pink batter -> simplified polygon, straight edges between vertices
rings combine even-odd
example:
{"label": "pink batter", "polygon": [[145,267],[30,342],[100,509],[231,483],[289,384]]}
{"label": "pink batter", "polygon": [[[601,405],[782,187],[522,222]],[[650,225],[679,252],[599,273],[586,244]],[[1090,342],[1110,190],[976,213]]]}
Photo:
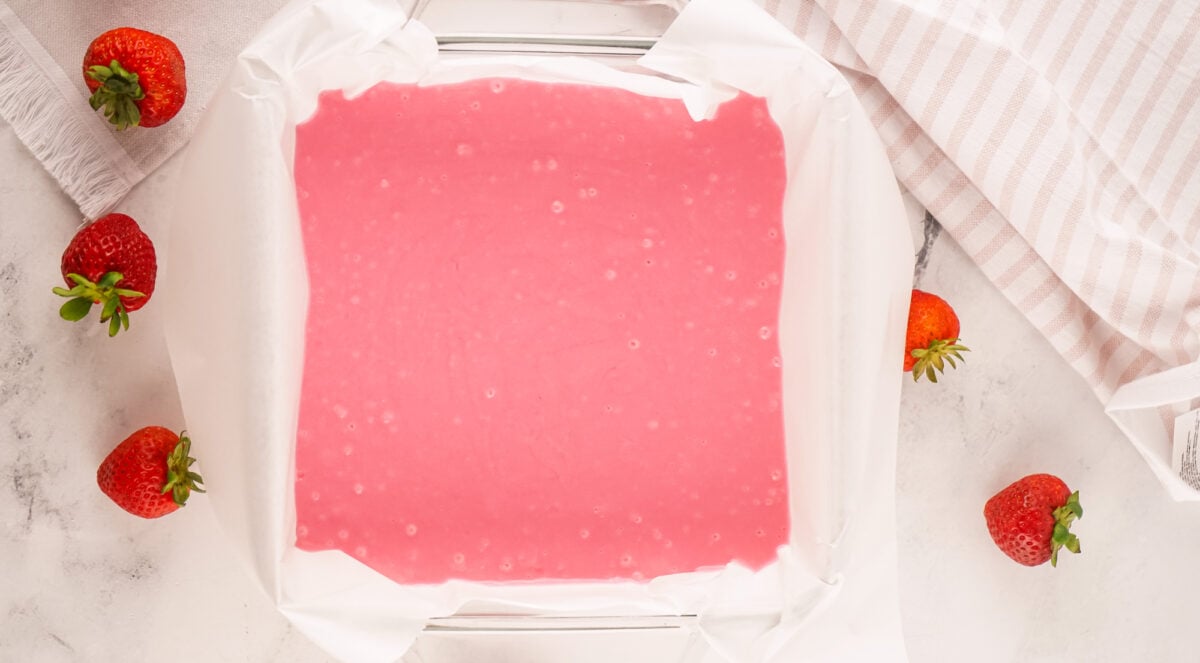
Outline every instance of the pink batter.
{"label": "pink batter", "polygon": [[785,175],[781,135],[760,99],[743,96],[723,106],[714,121],[694,123],[681,103],[598,87],[483,80],[435,87],[381,85],[349,102],[339,93],[323,94],[317,115],[297,129],[296,176],[311,291],[297,455],[297,545],[306,550],[340,549],[398,581],[645,578],[739,561],[757,568],[769,562],[789,534],[777,330],[784,248],[780,217]]}

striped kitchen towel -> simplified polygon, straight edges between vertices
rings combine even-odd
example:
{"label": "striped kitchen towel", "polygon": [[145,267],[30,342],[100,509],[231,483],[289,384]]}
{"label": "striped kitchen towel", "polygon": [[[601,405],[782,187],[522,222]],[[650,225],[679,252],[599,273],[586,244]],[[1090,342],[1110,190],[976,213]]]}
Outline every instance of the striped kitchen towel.
{"label": "striped kitchen towel", "polygon": [[885,142],[899,181],[931,211],[989,278],[1079,372],[1176,500],[1200,500],[1195,407],[1200,406],[1200,169],[1200,4],[1195,1],[1073,0],[1061,3],[1005,0],[762,0],[766,9],[847,75]]}

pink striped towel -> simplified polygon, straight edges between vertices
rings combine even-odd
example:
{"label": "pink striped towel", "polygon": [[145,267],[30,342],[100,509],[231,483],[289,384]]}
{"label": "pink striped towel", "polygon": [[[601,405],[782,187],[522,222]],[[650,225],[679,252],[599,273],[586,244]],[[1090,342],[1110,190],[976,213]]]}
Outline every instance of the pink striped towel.
{"label": "pink striped towel", "polygon": [[1102,403],[1177,500],[1200,500],[1195,409],[1200,395],[1200,113],[1200,5],[1192,0],[1144,2],[1111,0],[1033,3],[1016,0],[765,0],[766,9],[842,70],[857,91],[886,145],[899,181],[926,206],[985,273],[1089,383]]}

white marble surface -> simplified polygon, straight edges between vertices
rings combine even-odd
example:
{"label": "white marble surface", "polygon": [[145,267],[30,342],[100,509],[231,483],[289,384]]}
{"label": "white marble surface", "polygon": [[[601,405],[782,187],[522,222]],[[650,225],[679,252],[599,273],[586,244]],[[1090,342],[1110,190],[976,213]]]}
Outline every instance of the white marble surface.
{"label": "white marble surface", "polygon": [[[961,314],[964,340],[973,348],[967,365],[937,384],[905,382],[897,483],[902,615],[912,662],[1117,661],[1193,662],[1200,656],[1187,637],[1200,587],[1194,551],[1200,548],[1200,505],[1170,503],[1144,464],[1104,415],[1085,385],[953,244],[944,237],[933,242],[919,285],[949,298]],[[290,627],[223,548],[219,529],[202,496],[184,510],[160,521],[140,521],[114,508],[95,488],[94,471],[102,456],[130,430],[149,423],[182,426],[155,306],[135,314],[131,331],[111,341],[98,324],[66,324],[55,316],[59,255],[80,221],[78,213],[6,127],[0,126],[0,282],[0,628],[0,661],[280,661],[326,663],[332,660]],[[1058,473],[1082,493],[1087,516],[1076,526],[1085,554],[1065,558],[1058,569],[1019,567],[994,550],[983,525],[982,503],[1012,479],[1036,470]],[[139,186],[123,206],[160,242],[178,158]],[[488,660],[576,660],[569,657],[504,656],[493,648]]]}
{"label": "white marble surface", "polygon": [[[155,306],[136,313],[129,331],[109,340],[99,324],[69,324],[57,319],[51,287],[57,285],[59,257],[81,219],[73,205],[4,124],[0,125],[0,274],[0,561],[0,661],[56,662],[61,661],[269,661],[324,662],[330,660],[288,626],[225,550],[213,515],[201,499],[168,518],[148,522],[125,515],[98,492],[94,474],[101,459],[124,435],[143,425],[183,426]],[[141,221],[151,237],[159,237],[176,160],[144,182],[121,208]]]}
{"label": "white marble surface", "polygon": [[[1200,588],[1195,552],[1200,546],[1200,503],[1172,503],[1137,453],[1107,417],[1085,383],[951,241],[938,238],[918,287],[939,293],[954,304],[962,321],[964,342],[972,348],[967,366],[937,384],[906,382],[903,398],[897,481],[901,598],[906,641],[913,663],[945,661],[966,653],[971,661],[1123,661],[1192,662],[1200,659],[1194,640],[1183,636],[1192,627]],[[1012,563],[992,546],[980,514],[986,499],[1012,481],[1034,471],[1056,473],[1080,493],[1086,516],[1072,528],[1080,536],[1084,554],[1061,557],[1057,570],[1046,566],[1029,569]]]}

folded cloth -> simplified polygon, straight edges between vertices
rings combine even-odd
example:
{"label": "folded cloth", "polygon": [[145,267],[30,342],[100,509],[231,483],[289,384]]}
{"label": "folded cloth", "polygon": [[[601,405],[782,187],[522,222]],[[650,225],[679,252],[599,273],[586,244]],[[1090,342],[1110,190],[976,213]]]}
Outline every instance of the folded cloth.
{"label": "folded cloth", "polygon": [[[1188,452],[1186,430],[1172,448],[1176,417],[1198,406],[1200,394],[1200,278],[1200,5],[1194,2],[1142,2],[1117,0],[1083,3],[958,0],[765,0],[766,8],[848,76],[886,144],[899,181],[929,209],[982,270],[1082,376],[1176,499],[1200,500],[1195,442]],[[1013,348],[1015,370],[1021,370],[1017,347]]]}
{"label": "folded cloth", "polygon": [[[84,215],[92,219],[111,209],[134,185],[186,143],[209,98],[244,44],[286,0],[193,0],[167,3],[148,0],[122,0],[100,3],[65,0],[0,0],[0,105],[0,116],[12,126],[15,132],[79,206]],[[104,31],[125,25],[161,34],[175,41],[185,58],[189,94],[181,113],[163,127],[115,132],[105,119],[87,105],[89,94],[82,75],[82,59],[90,42]]]}

